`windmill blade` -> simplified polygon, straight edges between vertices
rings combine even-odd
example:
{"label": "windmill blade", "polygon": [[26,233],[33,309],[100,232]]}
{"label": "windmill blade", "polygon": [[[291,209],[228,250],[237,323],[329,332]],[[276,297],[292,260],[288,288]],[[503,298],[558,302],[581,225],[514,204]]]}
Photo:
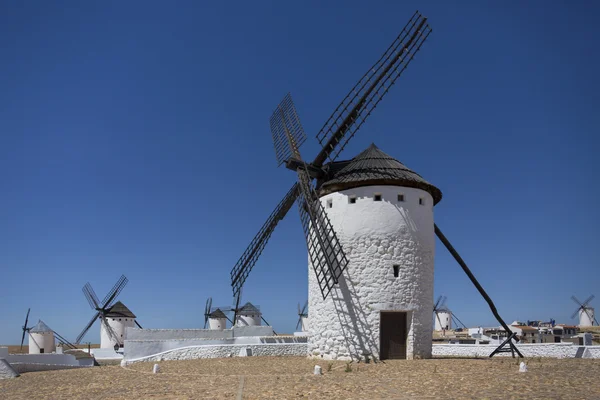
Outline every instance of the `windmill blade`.
{"label": "windmill blade", "polygon": [[302,317],[301,314],[297,322],[297,324],[295,329],[296,329],[297,332],[298,330],[301,326],[302,321]]}
{"label": "windmill blade", "polygon": [[141,329],[144,329],[142,327],[137,320],[134,320],[135,324]]}
{"label": "windmill blade", "polygon": [[323,147],[313,164],[320,167],[328,160],[333,162],[355,134],[408,65],[432,31],[425,19],[417,10],[396,39],[392,43],[377,62],[369,69],[352,89],[333,113],[318,134],[317,138]]}
{"label": "windmill blade", "polygon": [[457,316],[453,313],[451,315],[452,317],[455,321],[455,323],[458,322],[456,325],[460,325],[458,324],[459,322],[461,326],[462,325],[463,328],[468,329],[466,325],[459,320]]}
{"label": "windmill blade", "polygon": [[579,313],[581,309],[585,309],[581,307],[579,307],[579,309],[578,307],[572,315],[571,314],[571,319],[576,318],[574,317],[578,316]]}
{"label": "windmill blade", "polygon": [[231,271],[231,283],[234,297],[238,296],[244,283],[266,245],[272,233],[277,225],[285,216],[294,203],[299,193],[299,186],[296,182],[283,198],[258,232]]}
{"label": "windmill blade", "polygon": [[437,300],[435,304],[434,305],[433,310],[436,311],[438,310],[438,307],[441,301],[442,297],[441,295],[440,295]]}
{"label": "windmill blade", "polygon": [[307,310],[308,304],[308,300],[307,300],[302,308],[301,315],[306,316],[307,316]]}
{"label": "windmill blade", "polygon": [[240,289],[235,297],[235,307],[233,308],[234,314],[233,318],[232,327],[235,325],[238,311],[239,311],[239,305],[241,297],[241,287]]}
{"label": "windmill blade", "polygon": [[205,330],[208,322],[209,316],[209,315],[211,311],[212,303],[212,297],[209,297],[206,302],[205,306],[204,319],[204,328]]}
{"label": "windmill blade", "polygon": [[585,307],[587,306],[589,302],[595,298],[595,295],[591,294],[593,295],[591,295],[581,304]]}
{"label": "windmill blade", "polygon": [[54,335],[58,338],[59,338],[61,342],[68,346],[69,348],[73,349],[77,349],[77,347],[71,343],[57,332],[55,331],[53,331]]}
{"label": "windmill blade", "polygon": [[87,332],[91,327],[94,323],[100,314],[99,310],[98,312],[96,312],[94,316],[89,322],[79,335],[77,337],[75,341],[75,344],[79,345],[81,341]]}
{"label": "windmill blade", "polygon": [[284,98],[272,115],[270,119],[270,126],[275,148],[276,158],[279,166],[286,161],[293,155],[296,155],[299,151],[299,149],[306,139],[306,135],[303,129],[290,94],[289,92]]}
{"label": "windmill blade", "polygon": [[97,296],[95,292],[89,282],[84,285],[83,289],[82,290],[90,306],[93,310],[97,310],[99,307],[99,301]]}
{"label": "windmill blade", "polygon": [[571,296],[571,298],[574,302],[580,306],[584,306],[583,305],[575,296]]}
{"label": "windmill blade", "polygon": [[27,326],[28,322],[28,318],[30,313],[30,309],[29,307],[26,316],[25,322],[22,328],[23,332],[22,334],[22,338],[20,348],[22,350],[23,345],[26,333],[28,330]]}
{"label": "windmill blade", "polygon": [[348,265],[348,261],[335,232],[327,215],[310,184],[310,179],[305,171],[298,170],[300,184],[303,193],[298,199],[298,206],[309,255],[324,300]]}
{"label": "windmill blade", "polygon": [[447,298],[446,296],[443,296],[440,306],[440,308],[445,309],[445,305]]}
{"label": "windmill blade", "polygon": [[[492,300],[477,280],[464,261],[436,224],[434,222],[434,230],[436,235],[455,259],[487,303],[492,313],[497,320],[507,333],[511,331],[508,326],[499,314]],[[524,358],[522,354],[516,347],[511,346],[511,349],[518,354],[520,358]],[[504,345],[504,343],[489,356],[491,357],[500,350]]]}
{"label": "windmill blade", "polygon": [[102,302],[102,309],[106,309],[110,306],[112,302],[120,293],[128,282],[128,279],[124,276],[126,275],[122,275],[117,282],[113,287],[110,292],[106,295]]}

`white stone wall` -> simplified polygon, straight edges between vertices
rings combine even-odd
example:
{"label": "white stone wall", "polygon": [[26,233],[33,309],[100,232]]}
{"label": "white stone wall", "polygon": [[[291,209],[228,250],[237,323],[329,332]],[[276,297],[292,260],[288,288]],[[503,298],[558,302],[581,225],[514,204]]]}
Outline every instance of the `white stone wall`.
{"label": "white stone wall", "polygon": [[449,312],[438,312],[437,315],[434,312],[434,320],[435,330],[438,331],[442,331],[443,328],[450,329],[452,329],[452,324],[451,313]]}
{"label": "white stone wall", "polygon": [[106,320],[114,333],[116,334],[116,338],[112,335],[106,327],[104,323],[101,323],[101,337],[100,348],[114,348],[114,345],[118,343],[121,345],[125,339],[126,328],[130,328],[135,326],[135,319],[131,318],[119,317],[107,317]]}
{"label": "white stone wall", "polygon": [[[321,200],[349,260],[349,264],[339,283],[324,301],[309,258],[309,356],[327,359],[360,359],[365,352],[379,358],[379,324],[381,311],[403,311],[408,313],[407,358],[421,357],[426,358],[431,356],[434,262],[435,242],[433,216],[433,200],[430,194],[419,189],[391,186],[367,186],[324,195]],[[399,277],[394,277],[393,265],[399,265]],[[381,194],[383,201],[374,201],[374,194]],[[357,201],[352,204],[348,201],[353,195]],[[404,201],[398,201],[398,194],[404,195]]]}
{"label": "white stone wall", "polygon": [[251,350],[253,356],[306,356],[307,352],[307,343],[279,343],[277,344],[261,344],[239,345],[219,345],[195,346],[179,348],[150,356],[134,359],[126,359],[125,364],[137,362],[172,360],[182,360],[204,358],[218,358],[235,357],[240,354],[240,350],[248,348]]}
{"label": "white stone wall", "polygon": [[[583,347],[569,343],[548,343],[546,344],[519,344],[517,347],[524,357],[574,358],[578,348]],[[458,344],[434,344],[432,352],[434,356],[440,357],[444,356],[459,357],[488,357],[497,347],[497,345],[480,345]],[[586,353],[590,354],[589,358],[600,358],[600,346],[586,346]],[[499,353],[493,357],[512,357],[511,352]]]}
{"label": "white stone wall", "polygon": [[30,332],[28,337],[29,349],[29,354],[39,354],[41,353],[40,349],[44,349],[44,353],[51,353],[56,350],[55,345],[55,338],[53,332]]}

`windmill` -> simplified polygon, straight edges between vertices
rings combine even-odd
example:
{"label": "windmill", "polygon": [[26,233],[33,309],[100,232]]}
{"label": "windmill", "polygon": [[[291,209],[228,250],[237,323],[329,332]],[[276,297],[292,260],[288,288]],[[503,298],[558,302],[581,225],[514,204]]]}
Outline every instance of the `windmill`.
{"label": "windmill", "polygon": [[447,297],[445,296],[439,296],[435,304],[434,305],[433,310],[435,317],[435,331],[443,331],[451,329],[451,318],[452,314],[445,304]]}
{"label": "windmill", "polygon": [[599,325],[595,317],[594,312],[594,308],[588,305],[595,297],[594,295],[590,295],[584,302],[580,302],[575,296],[571,296],[571,298],[578,306],[574,313],[572,314],[571,318],[575,318],[579,314],[579,327],[587,327],[595,325]]}
{"label": "windmill", "polygon": [[133,327],[134,324],[141,328],[141,325],[135,320],[136,316],[121,302],[114,302],[129,280],[123,274],[121,276],[101,302],[89,282],[84,285],[82,290],[90,306],[95,312],[92,318],[89,322],[77,337],[74,343],[79,344],[85,335],[97,319],[100,319],[101,327],[101,348],[123,347],[123,338],[126,327]]}
{"label": "windmill", "polygon": [[57,332],[51,329],[44,323],[40,320],[35,326],[29,327],[27,325],[30,312],[30,308],[28,308],[24,324],[22,327],[22,338],[20,346],[20,350],[22,351],[24,340],[27,332],[29,335],[29,354],[38,354],[46,352],[44,351],[52,352],[55,348],[55,338],[58,338],[60,343],[72,349],[76,349],[76,347]]}
{"label": "windmill", "polygon": [[307,300],[301,308],[300,303],[298,303],[298,321],[296,327],[296,331],[298,331],[299,327],[301,332],[305,332],[307,327],[306,326],[306,318],[308,318],[308,314],[307,310],[308,306],[308,302]]}
{"label": "windmill", "polygon": [[[367,184],[385,185],[393,182],[424,192],[418,204],[422,206],[427,201],[440,202],[441,192],[405,166],[377,149],[374,145],[349,162],[336,161],[340,154],[415,56],[431,32],[427,19],[417,11],[384,53],[364,75],[341,102],[316,136],[322,148],[312,162],[305,161],[300,154],[300,146],[305,142],[306,137],[290,94],[286,95],[270,117],[270,124],[278,167],[283,164],[297,174],[297,180],[276,207],[232,269],[230,275],[233,294],[239,304],[240,291],[261,254],[278,223],[284,218],[296,201],[298,207],[311,265],[322,300],[323,308],[328,313],[336,312],[339,318],[349,318],[343,325],[353,329],[353,348],[359,350],[345,349],[355,355],[377,351],[376,339],[359,326],[368,325],[368,321],[356,322],[364,313],[364,309],[360,309],[360,299],[353,303],[330,305],[333,300],[327,296],[335,288],[348,296],[356,296],[350,289],[343,275],[350,262],[319,196],[334,192],[322,190],[328,181],[335,180],[336,173],[352,167],[354,175],[360,175],[361,165],[371,166],[373,170],[393,170],[388,177],[376,172],[377,177]],[[489,297],[438,227],[432,223],[435,233],[457,261],[488,304],[493,314],[509,333],[509,328],[499,315]],[[311,307],[311,331],[316,338],[320,330],[312,324],[319,315],[318,307],[313,309],[318,303],[309,300]],[[495,351],[489,357],[500,351],[510,351],[522,356],[512,342],[513,335]],[[353,187],[339,178],[337,182],[338,194],[342,189],[360,187],[360,183],[353,182]],[[431,299],[420,299],[429,306],[422,309],[431,309],[433,298],[431,293]],[[354,308],[350,313],[337,311],[349,304]],[[394,265],[394,277],[401,273],[401,265]],[[376,193],[372,200],[381,202],[383,198],[381,193]],[[405,193],[398,193],[398,201],[405,201]],[[357,204],[355,197],[346,199],[348,203]],[[407,318],[394,316],[387,312],[384,318]],[[385,349],[392,351],[406,352],[406,349]],[[431,337],[426,345],[431,353]],[[346,194],[342,193],[337,197],[345,200]],[[331,208],[331,197],[326,205]],[[420,340],[425,343],[427,338],[423,336]],[[395,343],[392,339],[386,338],[389,343]],[[510,350],[503,349],[508,343]],[[412,191],[410,197],[418,192]]]}
{"label": "windmill", "polygon": [[207,329],[207,324],[211,330],[221,330],[226,328],[226,321],[229,321],[233,327],[233,323],[225,313],[231,309],[227,307],[212,307],[212,297],[208,297],[205,305],[204,318],[204,329]]}

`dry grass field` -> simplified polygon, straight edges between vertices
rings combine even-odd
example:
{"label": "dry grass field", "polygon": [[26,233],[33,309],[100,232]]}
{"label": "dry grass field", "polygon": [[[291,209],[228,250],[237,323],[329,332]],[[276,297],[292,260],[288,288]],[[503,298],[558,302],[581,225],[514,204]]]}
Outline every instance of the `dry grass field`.
{"label": "dry grass field", "polygon": [[[0,399],[264,399],[268,398],[285,399],[299,398],[314,399],[391,399],[426,398],[531,399],[563,398],[578,399],[600,399],[600,360],[580,359],[527,359],[529,372],[519,373],[516,359],[441,359],[406,361],[397,360],[374,364],[350,364],[349,369],[345,363],[310,360],[303,357],[250,357],[246,358],[214,359],[160,362],[161,373],[151,374],[153,363],[138,363],[125,368],[118,366],[108,366],[85,369],[27,373],[18,378],[0,381]],[[323,366],[323,375],[315,377],[312,373],[315,364]]]}

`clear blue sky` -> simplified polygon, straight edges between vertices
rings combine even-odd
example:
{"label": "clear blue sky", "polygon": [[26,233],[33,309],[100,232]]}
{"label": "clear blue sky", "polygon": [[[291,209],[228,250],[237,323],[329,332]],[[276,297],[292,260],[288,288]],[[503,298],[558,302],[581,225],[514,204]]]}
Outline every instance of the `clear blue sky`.
{"label": "clear blue sky", "polygon": [[[64,336],[73,339],[93,315],[80,289],[89,280],[101,298],[122,273],[131,280],[119,298],[137,314],[144,328],[200,327],[205,298],[212,295],[215,305],[230,305],[229,271],[295,178],[291,170],[277,169],[267,120],[277,103],[290,90],[309,138],[302,151],[310,159],[318,150],[315,134],[354,83],[387,47],[417,8],[428,17],[434,31],[410,66],[343,154],[349,159],[373,142],[443,190],[444,198],[435,209],[435,219],[491,295],[506,321],[553,318],[566,323],[575,307],[569,296],[599,296],[593,303],[600,313],[599,223],[598,198],[600,98],[599,5],[592,1],[465,2],[359,1],[282,3],[266,2],[126,1],[87,2],[3,1],[0,20],[0,343],[18,343],[25,311],[31,306],[33,323],[40,318]],[[291,332],[296,324],[296,305],[307,297],[306,249],[296,207],[277,229],[245,286],[244,299],[260,305],[267,319],[278,331]],[[484,301],[438,241],[434,293],[448,295],[448,304],[467,325],[497,324]],[[97,342],[100,332],[97,324],[86,338]]]}

